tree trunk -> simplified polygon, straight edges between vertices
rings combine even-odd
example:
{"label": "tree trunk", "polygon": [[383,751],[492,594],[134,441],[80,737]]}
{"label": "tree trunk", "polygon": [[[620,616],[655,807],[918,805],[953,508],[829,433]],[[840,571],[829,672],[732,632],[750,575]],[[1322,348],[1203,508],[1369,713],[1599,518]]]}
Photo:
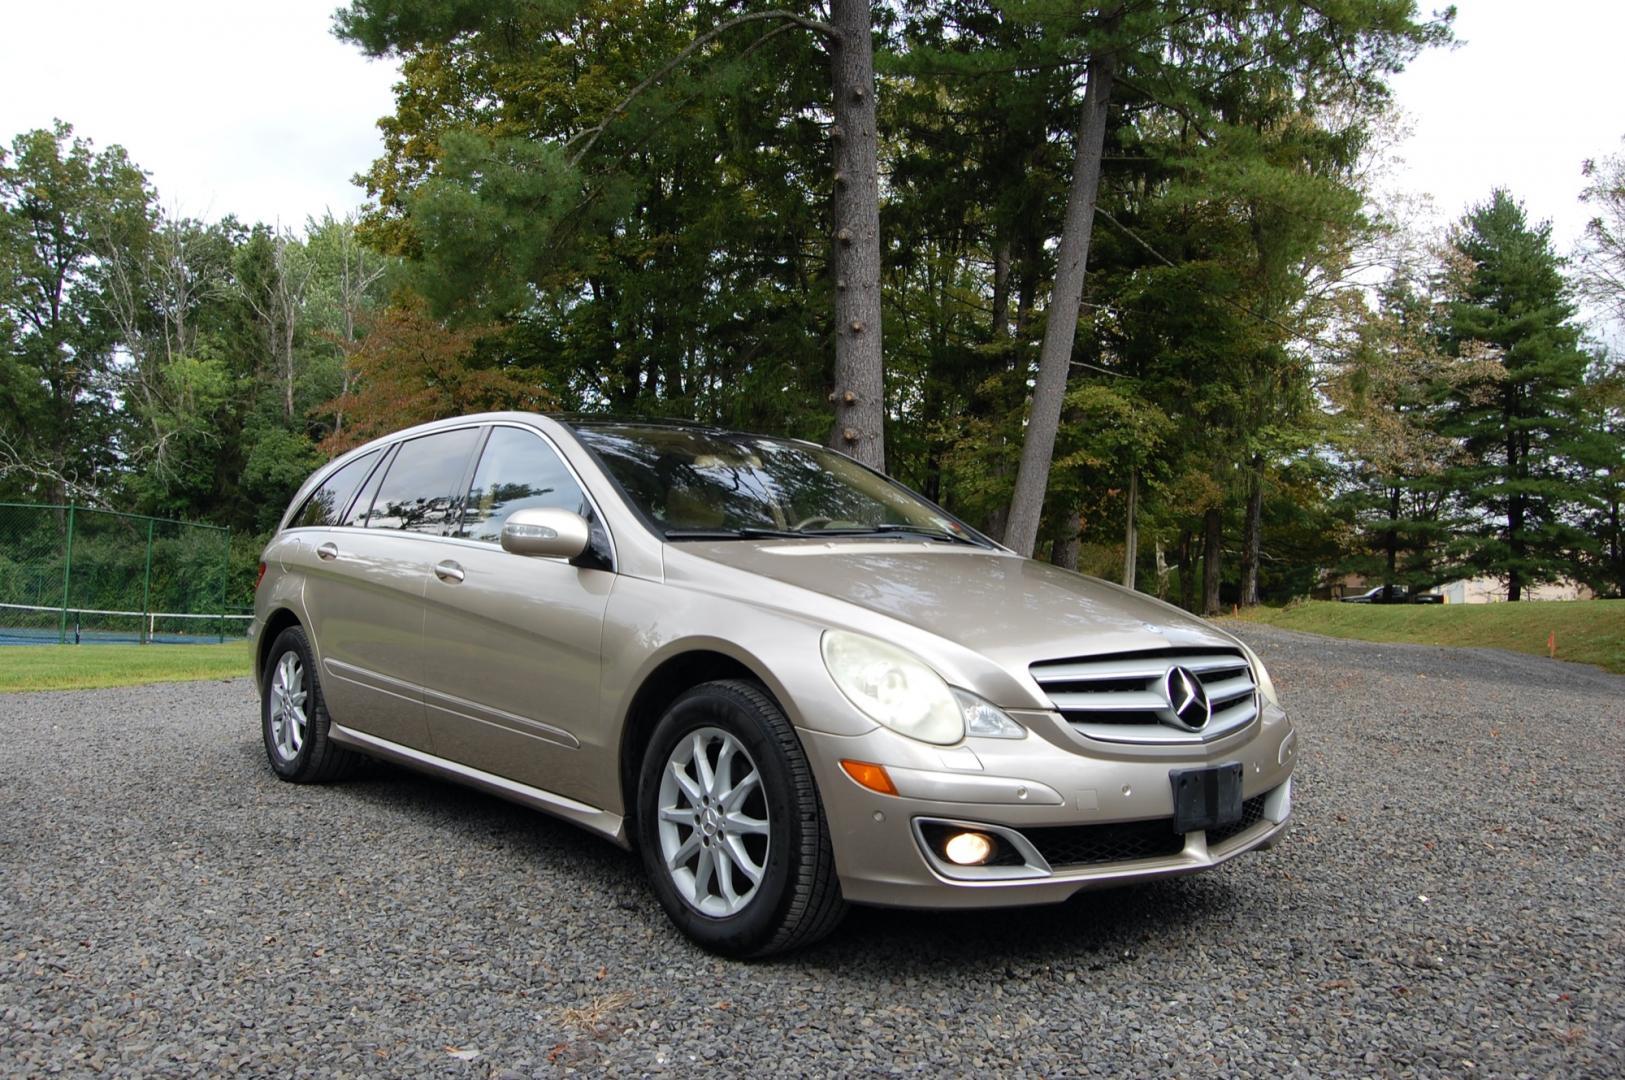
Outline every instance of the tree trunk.
{"label": "tree trunk", "polygon": [[992,336],[995,341],[1009,337],[1010,265],[1010,245],[1008,240],[1000,240],[994,247],[994,273],[992,307]]}
{"label": "tree trunk", "polygon": [[1131,467],[1128,487],[1123,577],[1122,582],[1125,587],[1132,590],[1136,588],[1136,571],[1138,547],[1137,520],[1138,486],[1138,476],[1137,467]]}
{"label": "tree trunk", "polygon": [[1202,571],[1203,593],[1203,614],[1207,616],[1219,615],[1220,607],[1221,511],[1215,507],[1205,511],[1203,522],[1203,552]]}
{"label": "tree trunk", "polygon": [[876,469],[884,469],[884,382],[881,327],[879,207],[875,95],[870,0],[830,0],[831,20],[836,32],[830,43],[833,113],[832,139],[835,165],[832,217],[835,233],[832,264],[835,289],[835,351],[834,422],[828,445]]}
{"label": "tree trunk", "polygon": [[1179,606],[1186,611],[1194,611],[1192,589],[1194,584],[1192,561],[1194,538],[1191,529],[1184,529],[1181,534],[1179,546],[1180,583],[1179,590]]}
{"label": "tree trunk", "polygon": [[1259,602],[1258,577],[1261,543],[1261,523],[1263,459],[1256,453],[1250,461],[1247,509],[1244,530],[1240,600],[1242,606],[1256,606]]}
{"label": "tree trunk", "polygon": [[[1520,564],[1525,554],[1524,520],[1525,514],[1524,495],[1514,493],[1510,497],[1508,503],[1508,524],[1507,535],[1509,555],[1512,563],[1508,576],[1508,601],[1520,601],[1522,597],[1523,576]],[[1516,387],[1509,384],[1506,392],[1504,418],[1507,429],[1506,442],[1508,479],[1516,483],[1523,479],[1523,462],[1515,423],[1521,412],[1516,403]]]}
{"label": "tree trunk", "polygon": [[1037,536],[1076,333],[1087,264],[1116,60],[1110,51],[1091,56],[1077,140],[1077,152],[1068,199],[1033,399],[1004,542],[1021,555],[1030,555]]}
{"label": "tree trunk", "polygon": [[1081,513],[1076,512],[1066,515],[1067,524],[1065,533],[1055,541],[1053,546],[1052,563],[1067,570],[1077,572],[1081,549],[1081,536],[1082,520]]}
{"label": "tree trunk", "polygon": [[1625,560],[1622,556],[1620,544],[1621,536],[1621,504],[1617,494],[1610,496],[1609,506],[1610,536],[1609,543],[1610,557],[1616,597],[1625,597]]}
{"label": "tree trunk", "polygon": [[1401,492],[1398,487],[1390,488],[1389,513],[1389,525],[1385,535],[1386,557],[1386,572],[1384,586],[1384,602],[1392,602],[1393,583],[1397,573],[1398,531],[1397,525],[1401,503]]}
{"label": "tree trunk", "polygon": [[1159,539],[1154,542],[1154,551],[1156,574],[1156,595],[1159,600],[1166,600],[1167,582],[1169,571],[1163,542]]}
{"label": "tree trunk", "polygon": [[294,347],[295,325],[291,302],[286,312],[286,322],[282,346],[285,362],[285,417],[290,427],[294,419],[294,399],[295,377]]}

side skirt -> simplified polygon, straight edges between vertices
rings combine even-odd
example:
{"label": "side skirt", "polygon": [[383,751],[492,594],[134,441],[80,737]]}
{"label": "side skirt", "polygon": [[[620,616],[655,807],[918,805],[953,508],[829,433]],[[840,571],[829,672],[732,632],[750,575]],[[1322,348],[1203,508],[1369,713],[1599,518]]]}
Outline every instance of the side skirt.
{"label": "side skirt", "polygon": [[333,741],[369,755],[482,790],[494,795],[565,820],[605,837],[624,848],[630,848],[623,816],[541,789],[527,785],[333,723],[328,732]]}

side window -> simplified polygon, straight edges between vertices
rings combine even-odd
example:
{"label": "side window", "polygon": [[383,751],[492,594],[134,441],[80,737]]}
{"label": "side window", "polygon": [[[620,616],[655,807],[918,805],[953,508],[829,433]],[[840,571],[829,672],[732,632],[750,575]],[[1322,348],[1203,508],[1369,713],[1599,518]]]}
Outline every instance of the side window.
{"label": "side window", "polygon": [[375,496],[367,522],[369,528],[402,530],[440,535],[455,515],[458,495],[470,454],[479,437],[480,428],[466,428],[419,437],[401,444]]}
{"label": "side window", "polygon": [[381,451],[373,451],[345,465],[333,473],[309,496],[289,523],[289,528],[330,526],[338,523],[339,517],[380,456]]}
{"label": "side window", "polygon": [[339,524],[348,527],[365,527],[367,519],[379,488],[389,467],[390,448],[385,450],[385,460],[375,469],[363,485],[358,495]]}
{"label": "side window", "polygon": [[570,510],[591,519],[590,503],[554,450],[535,434],[516,428],[498,426],[492,430],[468,492],[458,536],[496,544],[507,516],[517,510],[531,508],[554,508]]}

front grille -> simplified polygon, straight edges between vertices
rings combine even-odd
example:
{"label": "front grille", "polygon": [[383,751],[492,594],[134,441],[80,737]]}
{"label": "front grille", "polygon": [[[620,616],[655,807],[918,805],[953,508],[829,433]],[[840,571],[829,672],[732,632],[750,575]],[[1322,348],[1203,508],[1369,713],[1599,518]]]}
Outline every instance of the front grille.
{"label": "front grille", "polygon": [[1109,824],[1028,828],[1022,833],[1052,867],[1059,869],[1070,866],[1123,862],[1171,856],[1184,850],[1185,837],[1173,831],[1171,819]]}
{"label": "front grille", "polygon": [[[1134,822],[1073,826],[1039,827],[1022,830],[1022,834],[1054,869],[1086,865],[1125,862],[1168,857],[1180,853],[1186,844],[1184,834],[1175,833],[1171,817]],[[1209,849],[1217,848],[1264,821],[1264,808],[1269,792],[1244,800],[1242,816],[1237,822],[1207,831],[1206,838]]]}
{"label": "front grille", "polygon": [[[1075,730],[1092,738],[1113,742],[1170,743],[1209,741],[1245,726],[1257,716],[1257,692],[1250,666],[1241,651],[1225,647],[1151,649],[1103,656],[1034,663],[1028,669],[1055,707]],[[1174,666],[1186,668],[1200,681],[1212,707],[1211,719],[1200,731],[1193,732],[1177,726],[1162,684]]]}
{"label": "front grille", "polygon": [[1264,817],[1264,807],[1268,793],[1245,800],[1242,816],[1236,823],[1207,831],[1207,842],[1210,849],[1221,845],[1258,824]]}

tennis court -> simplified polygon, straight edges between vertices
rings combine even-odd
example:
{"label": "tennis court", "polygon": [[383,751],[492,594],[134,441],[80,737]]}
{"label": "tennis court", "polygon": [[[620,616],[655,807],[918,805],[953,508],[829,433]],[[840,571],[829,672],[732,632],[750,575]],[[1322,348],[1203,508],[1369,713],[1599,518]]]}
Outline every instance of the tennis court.
{"label": "tennis court", "polygon": [[217,643],[243,638],[252,616],[229,601],[243,590],[231,588],[230,531],[222,527],[79,506],[0,503],[0,645],[136,643],[162,645]]}

